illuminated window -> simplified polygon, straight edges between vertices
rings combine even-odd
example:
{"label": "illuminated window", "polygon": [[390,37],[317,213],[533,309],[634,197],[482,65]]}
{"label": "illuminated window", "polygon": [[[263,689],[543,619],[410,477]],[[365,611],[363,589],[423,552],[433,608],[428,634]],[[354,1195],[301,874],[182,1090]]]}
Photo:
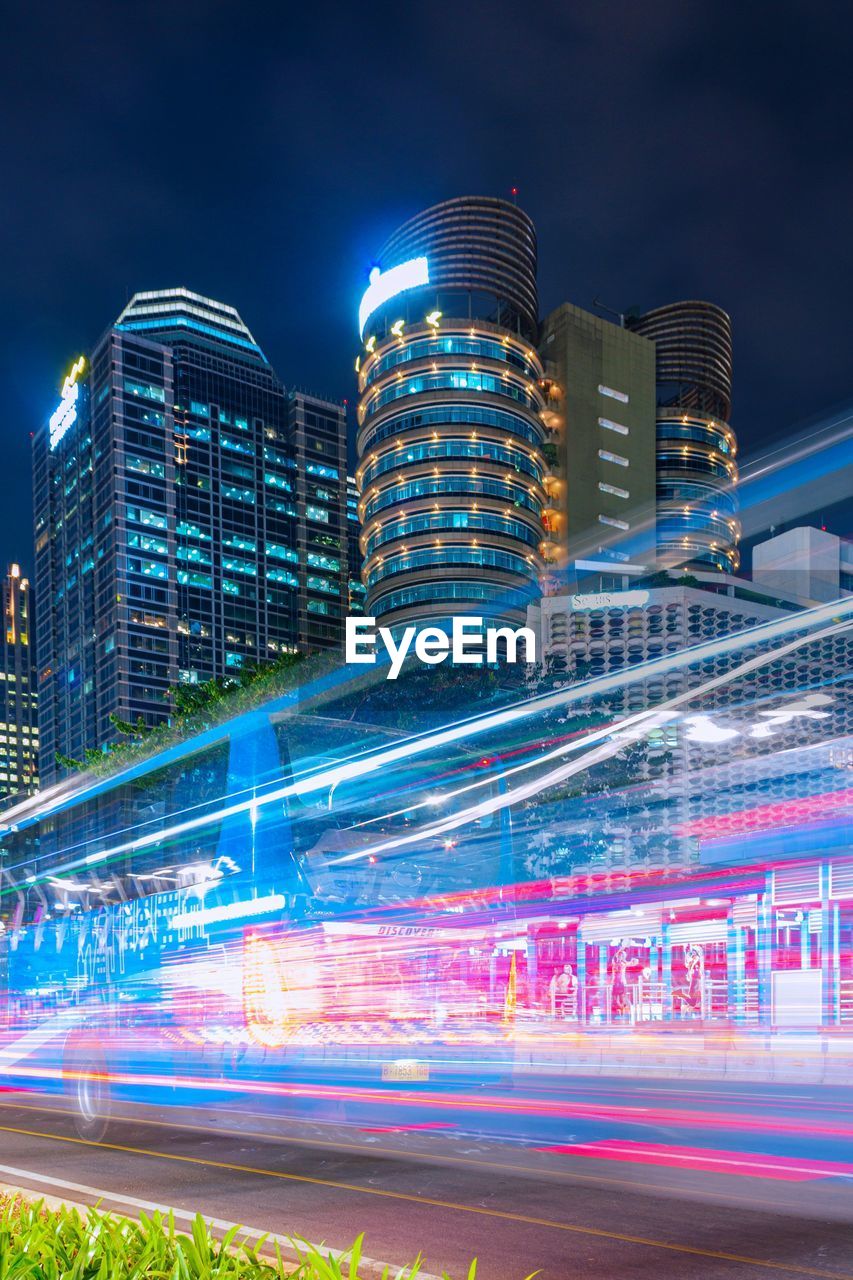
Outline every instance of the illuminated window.
{"label": "illuminated window", "polygon": [[210,541],[210,534],[201,529],[200,527],[190,522],[182,521],[177,524],[176,529],[176,533],[180,536],[190,537],[200,541]]}
{"label": "illuminated window", "polygon": [[316,575],[309,575],[307,578],[307,586],[309,590],[315,590],[330,594],[340,594],[340,589],[338,584],[330,581],[323,577]]}
{"label": "illuminated window", "polygon": [[223,537],[223,545],[236,549],[253,552],[257,551],[257,545],[255,541],[238,534],[228,535]]}
{"label": "illuminated window", "polygon": [[341,567],[338,559],[324,554],[309,551],[307,554],[307,562],[309,566],[320,569],[332,572],[339,572]]}
{"label": "illuminated window", "polygon": [[598,424],[603,428],[624,436],[629,435],[629,428],[608,418],[598,417]]}
{"label": "illuminated window", "polygon": [[299,561],[298,551],[280,544],[269,542],[265,544],[266,555],[294,563]]}
{"label": "illuminated window", "polygon": [[161,562],[142,559],[134,556],[127,556],[127,569],[129,573],[136,573],[146,577],[167,580],[168,576],[168,566]]}
{"label": "illuminated window", "polygon": [[129,547],[151,553],[166,555],[168,550],[167,541],[150,534],[128,531],[127,542]]}
{"label": "illuminated window", "polygon": [[223,484],[221,490],[222,496],[229,499],[252,505],[256,503],[256,496],[255,491],[227,484]]}
{"label": "illuminated window", "polygon": [[165,479],[165,468],[163,464],[155,462],[132,455],[126,455],[125,462],[127,470],[133,471],[159,479]]}
{"label": "illuminated window", "polygon": [[166,530],[168,526],[167,516],[146,508],[128,504],[126,508],[126,517],[129,522],[139,523],[149,527]]}
{"label": "illuminated window", "polygon": [[254,450],[252,445],[241,439],[233,438],[221,433],[220,436],[220,442],[223,448],[246,455],[253,456]]}
{"label": "illuminated window", "polygon": [[209,555],[197,547],[179,547],[176,552],[176,559],[206,566],[210,566],[212,562]]}
{"label": "illuminated window", "polygon": [[629,467],[629,460],[623,456],[619,455],[607,450],[600,449],[597,454],[601,460],[607,461],[625,467]]}
{"label": "illuminated window", "polygon": [[629,403],[629,396],[625,393],[602,384],[599,384],[598,389],[599,393],[603,395],[614,399],[622,403]]}
{"label": "illuminated window", "polygon": [[165,393],[164,388],[150,384],[143,384],[137,383],[128,379],[124,379],[124,389],[126,393],[134,396],[152,400],[161,403],[165,402]]}
{"label": "illuminated window", "polygon": [[181,584],[206,589],[212,589],[212,580],[210,576],[199,572],[178,569],[177,574],[177,581]]}
{"label": "illuminated window", "polygon": [[257,564],[237,557],[230,557],[222,556],[222,565],[223,569],[231,572],[236,572],[248,576],[257,576]]}

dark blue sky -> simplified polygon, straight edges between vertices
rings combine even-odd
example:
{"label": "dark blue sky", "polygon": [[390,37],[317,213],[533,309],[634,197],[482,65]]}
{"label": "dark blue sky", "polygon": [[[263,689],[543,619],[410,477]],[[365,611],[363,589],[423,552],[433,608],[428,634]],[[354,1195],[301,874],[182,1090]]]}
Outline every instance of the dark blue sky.
{"label": "dark blue sky", "polygon": [[0,516],[0,560],[31,560],[29,433],[51,410],[65,365],[112,321],[131,291],[181,283],[236,305],[285,381],[352,400],[356,308],[371,257],[398,221],[437,199],[464,193],[507,194],[514,184],[539,229],[542,310],[567,299],[587,307],[597,295],[615,308],[703,296],[730,310],[735,333],[735,425],[744,453],[784,434],[797,423],[851,397],[850,283],[853,278],[853,175],[848,84],[853,16],[836,3],[575,2],[323,3],[184,0],[66,4],[35,2],[6,8],[0,66],[4,124],[0,214],[4,247],[0,344],[5,468]]}

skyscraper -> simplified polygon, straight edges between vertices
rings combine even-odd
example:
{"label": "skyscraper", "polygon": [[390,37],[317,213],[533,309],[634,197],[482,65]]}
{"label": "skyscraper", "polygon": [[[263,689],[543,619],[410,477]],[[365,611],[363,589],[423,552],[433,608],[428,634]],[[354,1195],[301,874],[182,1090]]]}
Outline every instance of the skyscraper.
{"label": "skyscraper", "polygon": [[2,722],[0,726],[0,805],[36,792],[39,786],[37,697],[33,656],[32,610],[30,583],[21,574],[19,564],[11,564],[3,584],[3,660],[1,674]]}
{"label": "skyscraper", "polygon": [[347,533],[348,555],[348,595],[349,613],[355,615],[364,613],[365,599],[365,590],[361,576],[361,571],[363,559],[360,544],[361,523],[358,510],[359,504],[358,487],[354,476],[347,475]]}
{"label": "skyscraper", "polygon": [[[334,648],[341,640],[343,615],[347,612],[348,586],[347,449],[345,410],[342,405],[300,392],[292,392],[289,398],[289,431],[294,463],[298,517],[297,542],[300,587],[298,603],[297,632],[300,644],[309,648]],[[265,475],[265,484],[272,484],[273,478]]]}
{"label": "skyscraper", "polygon": [[393,624],[468,610],[518,617],[539,579],[545,591],[615,589],[658,567],[692,566],[730,573],[737,567],[736,439],[728,421],[731,405],[731,326],[727,314],[709,302],[683,302],[610,321],[566,302],[538,323],[535,231],[530,218],[513,204],[489,198],[463,197],[442,202],[410,219],[385,243],[360,306],[358,480],[367,612]]}
{"label": "skyscraper", "polygon": [[732,573],[740,563],[737,545],[741,530],[736,516],[737,442],[729,423],[731,411],[732,341],[730,317],[719,307],[705,301],[686,301],[663,306],[628,321],[632,331],[654,341],[656,356],[657,404],[656,417],[657,450],[658,558],[663,565],[695,565]]}
{"label": "skyscraper", "polygon": [[633,571],[641,573],[655,556],[656,530],[655,389],[655,344],[621,326],[566,302],[542,320],[539,348],[546,372],[546,422],[551,436],[545,450],[552,469],[551,500],[545,514],[546,587],[556,591],[568,585],[577,591],[591,580],[592,588],[616,585],[607,580]]}
{"label": "skyscraper", "polygon": [[347,578],[344,407],[300,393],[288,395],[239,314],[229,306],[180,288],[136,294],[87,359],[78,358],[64,384],[60,406],[34,441],[34,467],[39,689],[42,707],[41,767],[44,782],[56,775],[56,752],[73,757],[116,739],[115,719],[156,724],[169,715],[168,689],[176,682],[196,683],[271,659],[298,646],[320,647],[338,644]]}
{"label": "skyscraper", "polygon": [[469,611],[523,619],[526,599],[537,592],[546,478],[543,371],[536,349],[538,318],[535,232],[529,216],[514,205],[499,199],[463,197],[443,202],[408,220],[385,244],[361,302],[359,322],[363,348],[357,364],[360,390],[357,481],[360,488],[366,610],[387,625]]}

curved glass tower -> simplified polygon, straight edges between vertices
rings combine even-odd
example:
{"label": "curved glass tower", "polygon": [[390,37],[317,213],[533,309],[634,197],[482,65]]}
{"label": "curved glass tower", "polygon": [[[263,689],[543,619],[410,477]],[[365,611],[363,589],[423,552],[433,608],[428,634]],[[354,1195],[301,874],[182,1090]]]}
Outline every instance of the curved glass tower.
{"label": "curved glass tower", "polygon": [[729,315],[709,302],[687,301],[663,306],[629,322],[632,330],[656,342],[657,519],[658,558],[667,565],[692,564],[731,573],[740,565],[737,544],[741,529],[736,517],[737,441],[728,421],[731,410],[732,341]]}
{"label": "curved glass tower", "polygon": [[521,209],[497,198],[465,197],[444,201],[407,221],[385,244],[361,304],[359,320],[363,345],[357,364],[360,388],[357,481],[359,487],[367,613],[389,625],[470,612],[522,622],[527,600],[537,592],[545,490],[543,370],[534,345],[537,331],[536,244],[533,223]]}

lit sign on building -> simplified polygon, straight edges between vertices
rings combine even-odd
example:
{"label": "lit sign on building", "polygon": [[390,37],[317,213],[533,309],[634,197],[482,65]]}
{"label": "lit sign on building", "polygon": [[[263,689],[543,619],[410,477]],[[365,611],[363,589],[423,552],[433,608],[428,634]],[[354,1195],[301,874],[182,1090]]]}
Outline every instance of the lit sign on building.
{"label": "lit sign on building", "polygon": [[571,598],[571,607],[573,611],[617,607],[639,607],[648,603],[649,597],[649,592],[644,590],[630,590],[618,592],[591,594],[574,594]]}
{"label": "lit sign on building", "polygon": [[60,403],[49,420],[50,442],[50,450],[55,449],[61,440],[77,419],[77,404],[79,397],[79,379],[86,373],[87,363],[85,356],[80,356],[74,363],[63,384]]}
{"label": "lit sign on building", "polygon": [[359,334],[363,336],[365,326],[369,318],[381,305],[402,292],[429,284],[429,265],[426,257],[417,257],[382,272],[377,266],[372,269],[369,277],[370,283],[361,300],[359,308]]}

